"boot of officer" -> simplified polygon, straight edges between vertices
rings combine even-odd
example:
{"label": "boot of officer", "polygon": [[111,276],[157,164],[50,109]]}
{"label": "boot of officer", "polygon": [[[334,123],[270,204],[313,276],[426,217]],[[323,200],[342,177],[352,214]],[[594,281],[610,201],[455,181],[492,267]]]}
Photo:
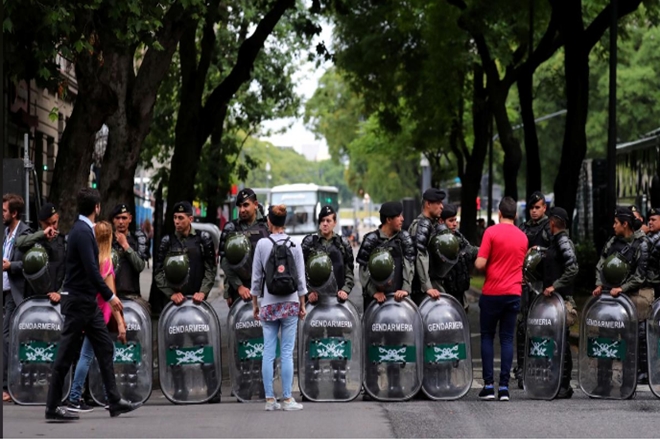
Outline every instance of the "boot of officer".
{"label": "boot of officer", "polygon": [[646,320],[650,313],[651,307],[655,297],[655,293],[654,289],[656,284],[658,272],[658,253],[654,249],[656,245],[649,235],[649,227],[644,223],[644,219],[639,210],[634,204],[629,207],[635,217],[633,224],[635,240],[645,240],[648,250],[648,258],[646,268],[647,269],[645,282],[637,295],[630,297],[637,309],[639,321],[638,326],[639,349],[638,352],[638,384],[648,384],[648,358],[647,349]]}
{"label": "boot of officer", "polygon": [[543,276],[543,294],[549,296],[554,292],[558,293],[564,299],[566,315],[567,336],[564,341],[564,361],[562,378],[558,398],[569,398],[574,394],[570,383],[572,374],[572,354],[568,340],[569,328],[576,323],[577,312],[572,294],[574,282],[579,270],[574,244],[569,237],[567,227],[569,220],[567,212],[563,208],[555,207],[550,211],[549,218],[550,230],[553,235],[553,239],[545,254]]}
{"label": "boot of officer", "polygon": [[[239,217],[225,224],[221,236],[219,246],[219,253],[221,260],[221,267],[225,275],[224,296],[229,307],[236,301],[240,299],[251,301],[250,289],[251,283],[251,263],[258,240],[269,235],[267,223],[261,207],[253,190],[249,188],[245,188],[236,195],[236,205]],[[226,246],[228,239],[232,234],[243,232],[247,237],[251,245],[250,255],[246,262],[247,267],[240,271],[229,262],[226,252]]]}
{"label": "boot of officer", "polygon": [[[351,245],[346,238],[339,236],[334,233],[337,222],[337,215],[334,209],[329,205],[324,205],[318,213],[319,230],[317,234],[311,234],[304,237],[301,246],[306,268],[310,258],[314,252],[322,252],[328,255],[332,264],[332,272],[337,283],[338,290],[335,295],[339,301],[346,301],[354,286],[354,258]],[[333,394],[336,399],[345,399],[349,394],[346,388],[345,372],[347,360],[340,360],[331,362],[335,377]],[[309,375],[305,378],[308,392],[313,395],[318,393],[318,385]],[[312,304],[318,303],[320,293],[315,290],[308,284],[308,301]],[[328,336],[342,336],[341,329],[334,335],[332,329],[328,329]],[[319,362],[315,361],[315,369],[318,369]],[[310,275],[308,272],[308,280]]]}
{"label": "boot of officer", "polygon": [[[535,191],[530,197],[527,202],[527,208],[529,215],[529,219],[519,227],[526,235],[528,239],[528,249],[533,246],[537,246],[547,248],[550,244],[552,237],[549,226],[549,221],[546,214],[547,206],[544,194],[539,191]],[[525,352],[525,348],[526,326],[527,316],[533,295],[528,286],[523,282],[521,301],[521,310],[517,324],[516,340],[517,356],[517,365],[514,371],[515,377],[518,381],[518,388],[523,389],[523,379]]]}
{"label": "boot of officer", "polygon": [[[356,260],[360,266],[360,278],[365,301],[364,308],[365,312],[373,299],[382,304],[386,299],[386,292],[379,291],[372,280],[368,268],[370,258],[373,253],[385,247],[390,249],[395,261],[393,284],[391,291],[395,293],[395,300],[400,301],[410,295],[414,271],[416,249],[408,232],[402,230],[403,220],[403,205],[399,202],[386,202],[381,206],[380,213],[381,226],[376,230],[365,235],[357,256]],[[388,378],[394,390],[399,382],[398,369],[387,367]],[[364,393],[364,399],[369,400],[368,394]],[[369,384],[369,388],[378,388],[373,384]],[[373,375],[371,380],[376,380]]]}
{"label": "boot of officer", "polygon": [[[611,296],[616,297],[622,293],[628,295],[636,308],[639,322],[645,321],[650,309],[650,304],[644,295],[640,295],[640,290],[642,290],[646,282],[649,249],[647,239],[642,237],[634,238],[635,216],[630,208],[620,207],[616,209],[613,227],[615,234],[604,247],[596,269],[596,288],[593,292],[593,296],[599,296],[602,292],[605,281],[603,271],[609,258],[615,254],[625,262],[624,269],[626,273],[620,286],[613,286],[609,292]],[[598,375],[598,386],[605,388],[610,386],[611,377],[604,375]],[[637,372],[626,371],[625,364],[623,374],[624,378]],[[627,390],[622,390],[622,393],[628,394]],[[599,362],[606,362],[606,360],[599,360]]]}
{"label": "boot of officer", "polygon": [[[187,300],[186,296],[192,296],[193,302],[200,303],[207,298],[215,282],[217,267],[215,263],[215,250],[211,236],[205,231],[196,231],[193,226],[193,209],[191,204],[185,200],[174,205],[174,217],[175,233],[163,236],[154,266],[155,278],[158,288],[178,306]],[[170,286],[165,275],[164,264],[167,257],[173,254],[187,254],[189,265],[188,283],[177,293]],[[208,366],[204,366],[202,370],[209,390],[215,389],[215,374]],[[173,372],[173,380],[179,384],[183,383],[183,372]],[[208,344],[209,340],[204,340],[205,336],[199,336],[195,343]],[[220,401],[219,393],[210,399],[208,403],[216,403]],[[182,386],[176,385],[183,392]],[[186,400],[182,398],[178,400]]]}
{"label": "boot of officer", "polygon": [[430,265],[429,245],[433,236],[441,232],[441,228],[438,221],[443,211],[443,201],[446,196],[444,191],[434,188],[429,188],[423,194],[423,201],[422,212],[411,224],[408,230],[409,235],[411,236],[415,245],[416,256],[415,261],[415,274],[413,279],[411,299],[418,305],[428,296],[432,298],[437,299],[444,290],[441,281],[438,277],[433,277]]}
{"label": "boot of officer", "polygon": [[451,204],[446,204],[442,212],[440,222],[459,240],[459,253],[458,262],[452,267],[448,273],[442,280],[442,284],[446,291],[460,302],[467,312],[468,306],[465,296],[465,292],[470,288],[470,273],[476,259],[479,249],[477,246],[472,246],[466,238],[461,233],[458,229],[457,208]]}

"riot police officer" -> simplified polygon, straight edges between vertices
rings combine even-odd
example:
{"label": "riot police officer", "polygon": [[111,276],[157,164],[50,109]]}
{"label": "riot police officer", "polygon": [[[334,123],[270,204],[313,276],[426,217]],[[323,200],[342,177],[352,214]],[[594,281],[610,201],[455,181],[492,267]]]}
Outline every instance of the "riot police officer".
{"label": "riot police officer", "polygon": [[33,246],[38,245],[42,247],[46,250],[48,257],[48,269],[51,284],[47,294],[51,301],[57,303],[61,300],[59,292],[64,280],[65,272],[66,241],[64,235],[60,233],[58,228],[59,224],[59,214],[56,207],[51,203],[46,203],[41,208],[38,215],[40,230],[32,234],[19,236],[16,241],[16,245],[21,252],[25,253],[29,251]]}
{"label": "riot police officer", "polygon": [[654,297],[659,297],[660,289],[660,208],[652,208],[648,214],[648,231],[647,235],[650,240],[650,245],[651,245],[647,267],[647,279],[651,284],[654,290]]}
{"label": "riot police officer", "polygon": [[427,295],[433,298],[438,298],[444,290],[439,278],[433,274],[433,270],[430,266],[430,257],[428,249],[430,243],[433,236],[441,232],[442,228],[438,222],[443,209],[443,201],[446,196],[444,191],[433,188],[428,188],[423,195],[423,207],[422,212],[411,224],[408,231],[414,242],[416,251],[415,266],[415,275],[413,281],[411,298],[418,305],[424,300]]}
{"label": "riot police officer", "polygon": [[[315,252],[322,252],[328,255],[332,264],[332,270],[338,291],[334,293],[340,301],[346,301],[354,285],[354,258],[351,245],[346,238],[337,235],[333,232],[337,222],[337,214],[331,206],[327,205],[320,210],[318,217],[319,227],[319,233],[305,236],[301,244],[304,259],[307,267],[310,259]],[[345,378],[339,378],[335,381],[334,398],[343,399],[348,395]],[[330,292],[316,292],[312,285],[308,285],[308,301],[312,304],[317,303],[320,294],[330,294]],[[311,380],[309,373],[306,378],[308,392],[313,395],[318,392],[318,385]],[[333,361],[333,368],[338,372],[346,370],[346,359]],[[342,329],[328,329],[328,336],[343,336]],[[308,270],[308,277],[313,276]]]}
{"label": "riot police officer", "polygon": [[452,267],[448,273],[442,280],[442,284],[446,291],[455,298],[462,304],[467,311],[468,304],[465,298],[465,291],[469,289],[470,285],[470,272],[478,254],[479,248],[471,245],[458,229],[457,210],[455,206],[451,204],[446,204],[442,212],[440,220],[446,227],[459,241],[459,253],[458,262]]}
{"label": "riot police officer", "polygon": [[[527,208],[529,211],[529,219],[519,227],[526,235],[528,239],[528,249],[534,246],[546,248],[550,245],[552,234],[550,230],[548,218],[546,214],[547,206],[544,194],[539,191],[534,191],[527,202]],[[521,299],[521,310],[517,324],[516,340],[517,356],[517,366],[514,370],[515,377],[518,381],[518,388],[523,389],[523,377],[525,353],[525,347],[526,325],[527,315],[532,298],[532,294],[528,286],[523,284]]]}
{"label": "riot police officer", "polygon": [[128,230],[133,218],[129,210],[128,205],[122,203],[115,206],[111,214],[112,222],[115,230],[114,234],[112,247],[118,257],[118,262],[115,268],[116,280],[116,293],[122,299],[126,298],[138,302],[149,312],[149,305],[141,296],[139,279],[140,273],[144,270],[147,258],[147,239],[145,235],[142,231],[138,230],[133,234]]}
{"label": "riot police officer", "polygon": [[[600,296],[606,281],[603,272],[611,258],[616,256],[624,262],[620,269],[626,271],[619,286],[610,286],[610,295],[615,297],[622,293],[627,294],[635,306],[637,311],[639,326],[639,337],[645,341],[645,332],[642,328],[649,314],[652,301],[652,289],[644,289],[647,277],[647,268],[649,251],[647,238],[635,238],[634,233],[635,218],[633,212],[628,208],[620,207],[615,211],[615,217],[613,227],[615,234],[604,247],[596,269],[596,287],[593,292],[593,296]],[[599,386],[606,386],[602,380],[599,376]],[[646,359],[640,359],[639,365],[645,363]],[[637,372],[639,376],[646,371],[642,370]],[[639,357],[643,357],[642,350],[639,350]],[[631,373],[624,370],[623,375]]]}
{"label": "riot police officer", "polygon": [[[576,322],[577,314],[575,302],[572,296],[573,292],[573,284],[579,269],[574,245],[570,238],[566,229],[568,222],[568,214],[563,208],[555,207],[550,212],[549,222],[551,231],[553,235],[553,239],[546,251],[543,266],[543,294],[549,296],[555,291],[564,299],[566,315],[566,326],[570,327]],[[573,394],[573,390],[570,384],[572,371],[572,354],[567,337],[564,341],[564,358],[563,373],[558,398],[570,398]]]}
{"label": "riot police officer", "polygon": [[[185,200],[174,205],[174,215],[175,233],[167,235],[162,238],[154,266],[156,283],[158,288],[177,305],[181,304],[186,300],[186,296],[191,296],[194,302],[199,303],[206,300],[214,284],[217,271],[214,246],[211,236],[205,231],[198,232],[192,227],[193,217],[193,209],[191,204]],[[175,291],[170,285],[166,276],[164,264],[168,255],[187,255],[188,267],[188,280],[179,291]],[[183,378],[183,371],[173,371],[174,381],[178,384],[177,391],[182,394],[186,393],[182,388]],[[208,390],[215,389],[211,382],[219,379],[205,374]],[[198,337],[198,344],[208,344],[207,335]],[[219,401],[219,395],[213,397],[209,402],[214,403]],[[185,397],[175,396],[179,400],[185,401]]]}
{"label": "riot police officer", "polygon": [[385,292],[377,291],[375,284],[371,280],[368,268],[369,259],[373,252],[379,248],[384,247],[390,249],[395,262],[392,290],[395,294],[395,299],[400,300],[410,295],[414,275],[415,253],[414,243],[408,232],[402,230],[403,218],[403,205],[399,202],[387,202],[381,205],[380,214],[381,227],[365,235],[356,259],[360,267],[360,278],[363,289],[364,305],[365,310],[374,298],[380,303],[386,300]]}
{"label": "riot police officer", "polygon": [[[221,259],[221,266],[225,275],[224,297],[230,307],[239,297],[247,301],[251,299],[250,293],[252,264],[252,259],[258,240],[269,235],[267,223],[259,204],[256,195],[252,189],[246,188],[237,193],[236,204],[239,214],[239,218],[226,223],[220,239],[219,252]],[[243,246],[232,246],[229,239],[237,233],[242,233],[248,238],[250,245],[250,256],[242,255]],[[230,259],[241,262],[244,267],[240,270],[230,263]],[[235,256],[231,253],[242,253]]]}

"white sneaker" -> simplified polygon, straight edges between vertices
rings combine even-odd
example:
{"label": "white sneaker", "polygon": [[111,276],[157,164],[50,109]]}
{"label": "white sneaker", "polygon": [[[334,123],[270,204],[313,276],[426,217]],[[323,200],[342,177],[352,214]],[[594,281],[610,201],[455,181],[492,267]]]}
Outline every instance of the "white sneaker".
{"label": "white sneaker", "polygon": [[294,398],[293,397],[288,400],[283,400],[281,406],[283,411],[292,411],[301,410],[303,409],[303,405],[296,402]]}
{"label": "white sneaker", "polygon": [[272,411],[279,410],[281,409],[281,405],[275,400],[271,401],[267,401],[265,406],[265,410],[268,411]]}

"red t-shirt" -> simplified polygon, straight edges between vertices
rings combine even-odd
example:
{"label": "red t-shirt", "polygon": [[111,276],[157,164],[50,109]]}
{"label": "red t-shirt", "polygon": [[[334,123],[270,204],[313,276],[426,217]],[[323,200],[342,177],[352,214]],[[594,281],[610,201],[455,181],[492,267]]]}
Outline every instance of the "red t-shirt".
{"label": "red t-shirt", "polygon": [[487,258],[485,281],[482,291],[483,295],[521,295],[523,275],[522,271],[524,259],[528,248],[528,238],[519,228],[512,224],[501,223],[487,228],[484,233],[477,257]]}

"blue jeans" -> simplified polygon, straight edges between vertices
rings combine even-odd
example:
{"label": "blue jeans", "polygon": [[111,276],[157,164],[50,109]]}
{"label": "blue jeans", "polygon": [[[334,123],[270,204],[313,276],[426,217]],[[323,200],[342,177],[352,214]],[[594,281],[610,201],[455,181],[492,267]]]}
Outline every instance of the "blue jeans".
{"label": "blue jeans", "polygon": [[[76,403],[81,399],[83,387],[89,371],[92,362],[95,357],[93,347],[88,337],[85,336],[82,345],[79,359],[76,365],[71,391],[69,397],[69,401]],[[104,393],[105,395],[105,385],[103,385]]]}
{"label": "blue jeans", "polygon": [[481,343],[481,352],[483,368],[483,378],[486,385],[494,385],[494,339],[498,322],[500,326],[499,333],[501,348],[501,367],[499,387],[508,387],[513,357],[513,341],[516,325],[517,315],[520,310],[520,296],[514,295],[491,296],[482,294],[479,301],[480,313]]}
{"label": "blue jeans", "polygon": [[274,321],[262,321],[262,325],[264,338],[264,353],[262,361],[262,374],[266,398],[274,398],[273,384],[274,376],[274,364],[276,357],[276,353],[278,334],[281,328],[281,370],[283,394],[284,399],[290,398],[292,393],[293,377],[293,352],[297,329],[298,317],[297,315]]}

